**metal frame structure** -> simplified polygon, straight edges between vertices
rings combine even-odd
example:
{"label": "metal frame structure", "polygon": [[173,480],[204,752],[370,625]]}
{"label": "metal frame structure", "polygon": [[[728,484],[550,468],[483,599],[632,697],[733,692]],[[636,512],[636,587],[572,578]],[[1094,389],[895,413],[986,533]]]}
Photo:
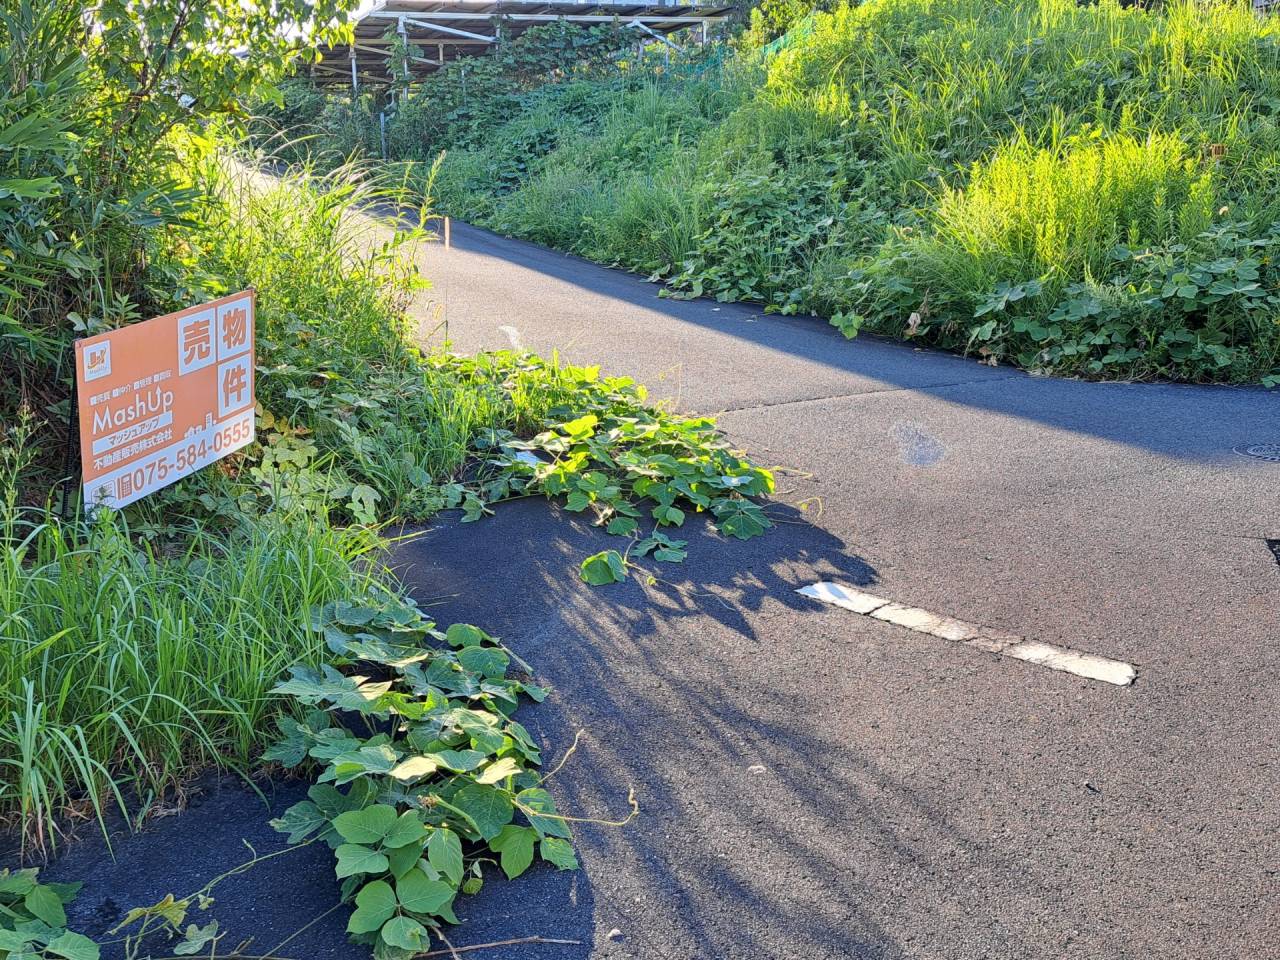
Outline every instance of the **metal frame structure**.
{"label": "metal frame structure", "polygon": [[[392,41],[384,37],[390,27],[424,55],[412,56],[406,66],[406,80],[413,83],[456,59],[483,54],[504,38],[513,38],[536,24],[559,20],[582,24],[619,23],[675,47],[668,34],[691,27],[698,27],[704,40],[711,25],[725,21],[734,7],[681,1],[632,3],[615,0],[377,0],[372,7],[357,16],[352,44],[321,48],[322,60],[312,68],[316,83],[349,85],[357,91],[363,84],[382,86],[391,82],[388,70]],[[496,26],[503,25],[501,38]]]}

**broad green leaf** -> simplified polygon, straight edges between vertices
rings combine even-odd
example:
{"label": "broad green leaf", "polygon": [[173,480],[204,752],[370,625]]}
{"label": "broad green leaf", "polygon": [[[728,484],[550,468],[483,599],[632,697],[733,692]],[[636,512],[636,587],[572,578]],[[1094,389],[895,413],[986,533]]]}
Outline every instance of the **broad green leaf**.
{"label": "broad green leaf", "polygon": [[188,925],[182,941],[173,947],[173,953],[180,956],[193,955],[204,951],[206,947],[215,941],[218,931],[218,922],[215,920],[203,926],[192,924]]}
{"label": "broad green leaf", "polygon": [[606,550],[591,556],[582,561],[580,568],[580,578],[593,586],[604,585],[624,581],[627,575],[625,562],[617,550]]}
{"label": "broad green leaf", "polygon": [[366,604],[355,604],[345,601],[338,601],[333,606],[333,618],[343,625],[360,627],[370,624],[380,612],[378,607]]}
{"label": "broad green leaf", "polygon": [[561,870],[573,870],[578,869],[579,865],[571,843],[567,840],[557,837],[545,837],[540,841],[539,850],[542,859],[551,863]]}
{"label": "broad green leaf", "polygon": [[[47,953],[70,960],[99,960],[100,954],[99,946],[93,941],[82,934],[71,931],[64,931],[60,935],[49,941],[45,948]],[[175,955],[185,952],[180,948],[185,945],[185,941],[174,948]],[[210,925],[216,930],[216,921]]]}
{"label": "broad green leaf", "polygon": [[281,695],[293,696],[305,703],[319,703],[325,700],[335,700],[346,697],[354,692],[363,678],[347,677],[325,664],[321,673],[303,666],[291,668],[291,678],[276,685],[272,692]]}
{"label": "broad green leaf", "polygon": [[409,917],[397,916],[388,921],[381,929],[381,938],[389,946],[416,953],[425,951],[430,944],[430,935],[421,923]]}
{"label": "broad green leaf", "polygon": [[766,529],[772,525],[759,506],[747,501],[725,501],[713,508],[720,530],[727,535],[744,540],[764,533]]}
{"label": "broad green leaf", "polygon": [[629,517],[622,516],[613,518],[606,527],[607,534],[615,535],[626,535],[635,531],[638,526],[637,521]]}
{"label": "broad green leaf", "polygon": [[544,788],[534,787],[520,791],[516,798],[534,829],[541,835],[570,838],[572,834],[567,823],[556,815],[557,811],[554,800]]}
{"label": "broad green leaf", "polygon": [[310,799],[295,804],[286,810],[281,817],[270,821],[270,826],[277,831],[288,835],[287,840],[288,844],[296,844],[323,827],[330,821]]}
{"label": "broad green leaf", "polygon": [[375,845],[384,839],[397,821],[397,811],[393,806],[378,804],[363,809],[346,812],[335,818],[334,827],[342,838],[352,844]]}
{"label": "broad green leaf", "polygon": [[541,754],[537,745],[524,727],[516,721],[512,720],[507,723],[507,732],[517,745],[520,753],[533,764],[541,764]]}
{"label": "broad green leaf", "polygon": [[397,848],[423,840],[426,835],[426,829],[415,810],[408,810],[401,814],[394,824],[388,831],[382,842],[384,848],[391,849]]}
{"label": "broad green leaf", "polygon": [[30,868],[12,872],[7,868],[0,871],[0,894],[9,894],[24,896],[36,887],[38,872],[35,868]]}
{"label": "broad green leaf", "polygon": [[82,880],[68,883],[50,883],[46,884],[58,897],[64,905],[70,904],[76,897],[83,886]]}
{"label": "broad green leaf", "polygon": [[676,507],[668,505],[659,505],[653,509],[652,514],[659,524],[668,525],[680,526],[684,523],[685,516],[684,512]]}
{"label": "broad green leaf", "polygon": [[446,632],[446,641],[455,647],[468,647],[481,645],[485,641],[491,639],[488,634],[473,625],[457,623],[450,626]]}
{"label": "broad green leaf", "polygon": [[432,755],[441,765],[458,772],[465,772],[473,770],[479,766],[486,760],[488,755],[477,750],[466,749],[468,750],[444,750]]}
{"label": "broad green leaf", "polygon": [[510,776],[514,776],[523,771],[520,765],[512,757],[504,757],[497,760],[484,769],[477,778],[477,782],[484,784],[496,784]]}
{"label": "broad green leaf", "polygon": [[537,832],[531,828],[510,824],[503,828],[499,834],[489,841],[490,848],[500,854],[500,865],[508,877],[513,879],[527,870],[533,860],[534,844],[538,837]]}
{"label": "broad green leaf", "polygon": [[24,905],[31,914],[53,928],[60,928],[66,926],[66,916],[62,902],[55,892],[46,886],[36,886],[27,893],[24,899]]}
{"label": "broad green leaf", "polygon": [[345,751],[333,757],[330,762],[330,767],[321,778],[330,778],[339,784],[344,784],[365,775],[379,775],[389,773],[399,761],[399,755],[391,746],[385,744],[367,744],[353,751]]}
{"label": "broad green leaf", "polygon": [[461,882],[464,866],[461,839],[449,829],[441,827],[433,831],[427,843],[428,859],[432,866],[456,885]]}
{"label": "broad green leaf", "polygon": [[581,440],[591,435],[599,421],[598,417],[593,414],[587,414],[573,420],[560,424],[558,429],[574,440]]}
{"label": "broad green leaf", "polygon": [[549,691],[544,687],[528,682],[524,682],[520,684],[520,689],[528,695],[533,700],[539,703],[544,701]]}
{"label": "broad green leaf", "polygon": [[18,932],[0,927],[0,952],[21,953],[30,942],[28,935],[18,933]]}
{"label": "broad green leaf", "polygon": [[457,889],[449,883],[436,879],[430,879],[420,871],[413,871],[397,882],[396,889],[399,902],[407,911],[418,914],[433,914],[442,906],[452,900]]}
{"label": "broad green leaf", "polygon": [[332,819],[349,810],[359,809],[367,804],[376,790],[366,781],[356,781],[345,794],[329,783],[318,783],[310,788],[307,795],[310,799],[327,818]]}
{"label": "broad green leaf", "polygon": [[481,784],[470,784],[458,791],[453,800],[453,804],[468,815],[473,820],[483,839],[488,840],[498,835],[502,828],[511,822],[515,809],[505,792],[494,787]]}
{"label": "broad green leaf", "polygon": [[336,849],[335,853],[337,860],[335,871],[338,879],[368,873],[380,873],[388,869],[389,862],[386,856],[366,846],[351,844],[343,844]]}
{"label": "broad green leaf", "polygon": [[387,920],[394,916],[397,909],[397,899],[391,886],[383,880],[376,880],[362,887],[356,897],[357,908],[352,914],[348,922],[347,931],[354,934],[370,933],[379,930]]}
{"label": "broad green leaf", "polygon": [[652,536],[640,541],[636,546],[635,551],[640,556],[645,556],[652,551],[655,559],[665,562],[682,562],[687,555],[686,546],[688,541],[682,540],[674,540],[661,533],[655,532]]}
{"label": "broad green leaf", "polygon": [[439,760],[435,756],[420,755],[407,757],[389,771],[389,775],[399,781],[406,783],[421,779],[436,772],[440,766]]}
{"label": "broad green leaf", "polygon": [[504,676],[510,662],[509,656],[499,648],[490,647],[470,646],[458,651],[457,657],[458,661],[464,669],[491,678],[500,678]]}
{"label": "broad green leaf", "polygon": [[420,841],[388,850],[386,854],[389,864],[388,868],[394,878],[402,877],[415,867],[421,858],[424,847],[424,843]]}
{"label": "broad green leaf", "polygon": [[482,711],[461,709],[455,712],[455,720],[458,726],[471,738],[473,747],[486,753],[494,753],[502,748],[504,740],[500,719],[492,714]]}
{"label": "broad green leaf", "polygon": [[308,728],[289,717],[280,717],[277,722],[283,736],[263,753],[263,760],[269,762],[278,762],[288,770],[297,766],[305,760],[311,744]]}

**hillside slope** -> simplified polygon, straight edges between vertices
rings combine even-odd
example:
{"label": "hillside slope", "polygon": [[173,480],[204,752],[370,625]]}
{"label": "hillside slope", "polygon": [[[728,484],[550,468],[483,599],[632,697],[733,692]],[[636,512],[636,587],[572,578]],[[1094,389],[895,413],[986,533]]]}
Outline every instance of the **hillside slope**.
{"label": "hillside slope", "polygon": [[1273,383],[1280,379],[1280,275],[1272,260],[1280,235],[1280,47],[1277,20],[1256,18],[1243,4],[1174,3],[1157,12],[1059,0],[873,0],[812,15],[772,50],[738,47],[723,62],[705,59],[654,77],[615,75],[550,84],[523,98],[521,110],[456,143],[417,144],[419,152],[451,147],[433,189],[445,211],[500,231],[668,279],[676,294],[760,301],[784,313],[817,312],[850,334],[866,329],[979,354],[988,359],[1071,376]]}

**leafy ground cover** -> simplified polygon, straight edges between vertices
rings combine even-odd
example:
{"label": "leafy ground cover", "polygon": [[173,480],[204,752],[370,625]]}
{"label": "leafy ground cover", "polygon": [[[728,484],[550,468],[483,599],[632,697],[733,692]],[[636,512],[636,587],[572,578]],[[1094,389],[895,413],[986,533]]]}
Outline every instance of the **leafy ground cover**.
{"label": "leafy ground cover", "polygon": [[[506,647],[474,626],[458,623],[441,632],[412,605],[402,601],[374,606],[331,605],[319,618],[331,661],[318,671],[301,667],[275,689],[308,709],[302,719],[282,719],[282,738],[266,755],[290,768],[307,762],[322,768],[307,800],[290,808],[273,825],[294,843],[323,840],[335,851],[335,873],[342,882],[343,897],[356,903],[347,928],[357,940],[374,946],[376,956],[407,957],[424,950],[442,922],[457,923],[452,904],[459,893],[477,893],[484,879],[482,863],[496,861],[509,880],[521,875],[537,858],[561,869],[577,869],[568,818],[560,814],[537,769],[543,760],[537,744],[514,717],[521,695],[540,702],[548,693],[530,680],[508,676],[515,664],[527,669]],[[359,717],[371,733],[353,733],[352,716]]]}
{"label": "leafy ground cover", "polygon": [[[770,3],[731,48],[714,48],[669,69],[633,59],[580,75],[550,76],[491,114],[473,106],[467,125],[415,128],[398,116],[390,122],[392,156],[419,160],[449,151],[429,189],[447,213],[665,280],[674,294],[758,301],[783,314],[818,312],[850,336],[865,329],[939,345],[1033,370],[1100,378],[1169,378],[1196,381],[1280,383],[1280,314],[1273,253],[1280,213],[1273,177],[1280,153],[1280,25],[1238,3],[1078,4],[1069,0],[869,0],[809,13],[798,4]],[[433,86],[409,101],[428,105],[441,93]]]}

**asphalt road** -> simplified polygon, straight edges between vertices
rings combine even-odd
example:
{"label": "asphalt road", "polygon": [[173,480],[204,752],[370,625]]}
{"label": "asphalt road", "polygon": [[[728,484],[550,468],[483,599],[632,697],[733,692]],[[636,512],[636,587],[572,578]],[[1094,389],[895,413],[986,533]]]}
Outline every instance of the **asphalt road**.
{"label": "asphalt road", "polygon": [[[443,319],[457,349],[522,346],[636,377],[683,410],[719,414],[724,430],[759,459],[782,468],[771,534],[743,544],[694,525],[687,563],[661,567],[667,583],[587,588],[576,577],[580,559],[615,542],[542,501],[513,502],[479,525],[447,517],[397,552],[406,579],[440,622],[472,621],[504,637],[554,691],[521,717],[555,757],[584,729],[584,745],[552,783],[563,808],[581,817],[620,817],[633,787],[644,812],[627,828],[579,827],[580,874],[537,870],[511,884],[496,879],[461,907],[457,946],[530,934],[581,941],[480,952],[486,960],[919,958],[923,960],[1269,960],[1280,956],[1280,763],[1276,757],[1280,674],[1280,569],[1265,540],[1280,537],[1280,466],[1240,457],[1235,446],[1280,439],[1280,392],[1062,382],[869,338],[849,342],[819,320],[767,317],[749,306],[663,300],[641,279],[456,224],[453,249],[425,248],[422,268],[437,283],[418,306],[425,336]],[[75,918],[98,928],[149,894],[191,887],[247,858],[241,838],[273,850],[261,803],[238,788],[208,789],[201,807],[119,841],[114,862],[89,840],[54,868],[54,875],[90,878]],[[982,653],[798,597],[793,590],[821,578],[864,587],[884,597],[1136,664],[1138,682],[1124,689]],[[333,886],[327,852],[312,847],[264,864],[218,891],[223,927],[267,949],[327,908]],[[306,928],[279,956],[354,958],[339,911]],[[285,785],[271,800],[282,807],[297,791]]]}
{"label": "asphalt road", "polygon": [[[584,727],[591,743],[559,779],[562,802],[587,816],[620,811],[626,786],[634,785],[645,812],[630,828],[580,831],[595,937],[581,956],[655,958],[1250,958],[1280,957],[1280,698],[1280,570],[1264,539],[1280,537],[1280,466],[1239,456],[1235,446],[1280,439],[1280,392],[1050,380],[873,338],[849,342],[820,320],[768,317],[750,306],[665,300],[640,278],[456,224],[451,249],[428,247],[422,266],[436,284],[422,310],[462,351],[518,345],[635,377],[688,412],[716,413],[731,438],[768,463],[784,467],[775,533],[744,544],[698,535],[683,566],[662,568],[677,586],[586,588],[573,576],[577,560],[609,540],[535,502],[503,508],[485,531],[445,523],[402,552],[418,595],[502,633],[556,690],[538,724],[556,742]],[[1123,689],[983,654],[797,597],[792,590],[820,578],[865,585],[881,596],[1135,663],[1139,681]]]}

